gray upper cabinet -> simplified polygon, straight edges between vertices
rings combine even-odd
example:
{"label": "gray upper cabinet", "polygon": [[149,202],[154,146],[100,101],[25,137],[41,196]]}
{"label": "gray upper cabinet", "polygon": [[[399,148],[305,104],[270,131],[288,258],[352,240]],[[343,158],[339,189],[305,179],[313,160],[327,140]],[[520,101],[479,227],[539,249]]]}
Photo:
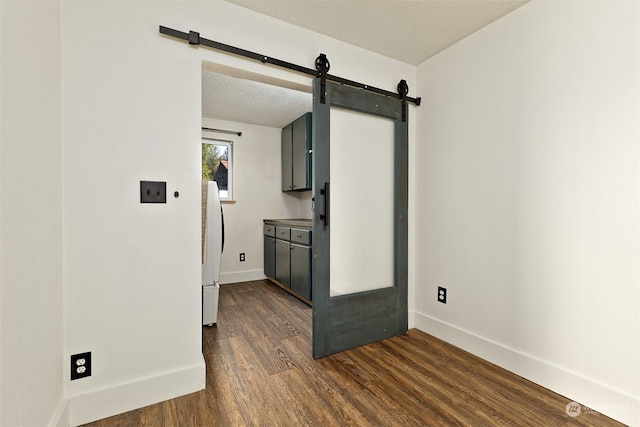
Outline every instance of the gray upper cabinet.
{"label": "gray upper cabinet", "polygon": [[292,142],[293,190],[311,190],[311,184],[311,113],[307,113],[293,123]]}
{"label": "gray upper cabinet", "polygon": [[311,190],[311,132],[312,118],[311,113],[306,113],[291,124],[285,127],[282,131],[282,191],[302,191]]}
{"label": "gray upper cabinet", "polygon": [[282,129],[281,138],[282,176],[282,191],[292,191],[293,187],[293,151],[292,146],[293,124],[291,124]]}

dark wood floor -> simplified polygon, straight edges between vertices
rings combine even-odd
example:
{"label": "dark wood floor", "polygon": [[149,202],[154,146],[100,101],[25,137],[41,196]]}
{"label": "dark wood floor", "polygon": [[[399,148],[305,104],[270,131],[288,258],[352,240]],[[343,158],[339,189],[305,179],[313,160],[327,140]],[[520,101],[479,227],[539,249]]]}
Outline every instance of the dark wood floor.
{"label": "dark wood floor", "polygon": [[204,328],[204,349],[207,367],[207,388],[202,391],[89,424],[93,426],[453,426],[619,426],[623,425],[590,410],[573,418],[566,414],[567,399],[415,329],[404,335],[314,361],[311,357],[311,309],[267,280],[221,286],[218,325]]}

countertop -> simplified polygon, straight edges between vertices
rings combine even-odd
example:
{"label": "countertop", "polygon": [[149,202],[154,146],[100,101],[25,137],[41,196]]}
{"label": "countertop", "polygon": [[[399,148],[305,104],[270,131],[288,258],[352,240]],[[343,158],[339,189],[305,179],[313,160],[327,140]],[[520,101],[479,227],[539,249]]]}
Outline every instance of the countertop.
{"label": "countertop", "polygon": [[299,228],[312,229],[312,219],[264,219],[263,222],[270,225],[290,227]]}

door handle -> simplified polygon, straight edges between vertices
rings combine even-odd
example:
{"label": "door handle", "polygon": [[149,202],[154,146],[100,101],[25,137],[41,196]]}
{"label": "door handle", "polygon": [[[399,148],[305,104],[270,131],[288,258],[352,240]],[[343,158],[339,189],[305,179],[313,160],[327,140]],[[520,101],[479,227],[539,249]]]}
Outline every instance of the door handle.
{"label": "door handle", "polygon": [[323,195],[324,199],[323,207],[323,211],[320,215],[320,220],[322,220],[324,224],[324,227],[328,227],[329,223],[330,201],[330,186],[329,182],[325,182],[323,188],[320,189],[320,194]]}

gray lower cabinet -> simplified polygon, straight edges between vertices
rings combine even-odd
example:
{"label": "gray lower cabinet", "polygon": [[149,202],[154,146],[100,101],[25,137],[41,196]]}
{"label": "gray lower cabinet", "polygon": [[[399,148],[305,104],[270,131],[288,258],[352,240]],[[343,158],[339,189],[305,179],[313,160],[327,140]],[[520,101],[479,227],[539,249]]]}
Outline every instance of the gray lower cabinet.
{"label": "gray lower cabinet", "polygon": [[290,243],[287,241],[276,239],[276,251],[275,274],[275,279],[287,287],[291,289],[290,276]]}
{"label": "gray lower cabinet", "polygon": [[264,274],[268,277],[274,279],[297,295],[311,302],[312,279],[311,272],[312,261],[311,230],[268,225],[264,225]]}
{"label": "gray lower cabinet", "polygon": [[290,281],[292,291],[309,300],[311,300],[311,247],[291,243],[290,259],[291,265],[291,270]]}
{"label": "gray lower cabinet", "polygon": [[275,278],[276,274],[276,238],[268,236],[264,236],[264,273],[266,276]]}

